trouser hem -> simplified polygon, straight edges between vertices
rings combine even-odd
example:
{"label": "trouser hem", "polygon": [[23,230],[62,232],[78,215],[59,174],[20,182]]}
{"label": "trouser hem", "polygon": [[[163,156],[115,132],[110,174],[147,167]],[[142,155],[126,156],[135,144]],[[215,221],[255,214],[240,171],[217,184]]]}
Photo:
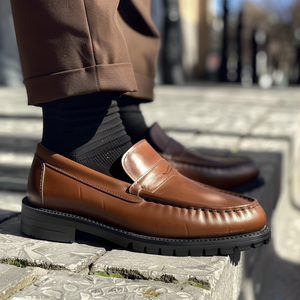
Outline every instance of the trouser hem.
{"label": "trouser hem", "polygon": [[137,87],[131,63],[116,63],[118,64],[100,65],[77,69],[60,72],[48,75],[41,76],[24,80],[28,96],[28,105],[34,105],[68,97],[73,96],[98,92],[105,91],[110,91],[119,93],[132,92],[136,91]]}
{"label": "trouser hem", "polygon": [[151,77],[146,76],[135,72],[135,77],[138,88],[138,91],[134,92],[130,92],[126,93],[127,96],[131,96],[135,98],[139,98],[139,100],[144,100],[139,102],[146,102],[152,102],[154,97],[154,85],[155,87],[154,79]]}

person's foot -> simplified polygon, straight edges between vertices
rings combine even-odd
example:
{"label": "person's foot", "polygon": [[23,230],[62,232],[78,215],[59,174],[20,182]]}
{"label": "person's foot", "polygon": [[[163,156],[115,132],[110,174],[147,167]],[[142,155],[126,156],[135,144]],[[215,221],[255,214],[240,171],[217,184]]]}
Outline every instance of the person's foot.
{"label": "person's foot", "polygon": [[30,172],[27,197],[23,200],[21,228],[25,234],[43,239],[67,242],[75,240],[75,234],[77,230],[95,235],[127,248],[142,252],[169,255],[201,255],[230,254],[236,249],[243,250],[268,244],[271,232],[266,224],[266,217],[263,209],[255,199],[246,196],[220,190],[200,184],[183,176],[156,152],[144,139],[132,147],[122,156],[122,167],[133,183],[126,182],[103,174],[53,152],[39,144]]}
{"label": "person's foot", "polygon": [[60,99],[47,103],[42,103],[43,113],[43,135],[41,144],[52,151],[88,167],[104,174],[124,180],[128,180],[127,176],[122,169],[120,160],[122,156],[132,145],[131,140],[124,129],[119,113],[119,109],[116,101],[112,100],[115,94],[111,92],[101,92],[99,93],[81,95]]}
{"label": "person's foot", "polygon": [[183,175],[198,182],[223,189],[229,189],[247,182],[256,178],[259,174],[259,168],[251,159],[239,156],[214,156],[204,155],[198,152],[190,150],[186,148],[178,142],[166,134],[156,122],[149,130],[149,137],[160,155],[165,159]]}

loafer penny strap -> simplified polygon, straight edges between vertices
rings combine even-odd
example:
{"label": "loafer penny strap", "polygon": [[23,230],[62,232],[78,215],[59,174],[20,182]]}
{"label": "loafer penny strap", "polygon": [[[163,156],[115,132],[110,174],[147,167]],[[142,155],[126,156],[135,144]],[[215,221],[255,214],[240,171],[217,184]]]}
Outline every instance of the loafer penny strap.
{"label": "loafer penny strap", "polygon": [[167,162],[144,140],[143,140],[133,146],[130,150],[125,153],[122,159],[122,165],[127,175],[135,182],[130,186],[129,190],[130,194],[139,195],[139,193],[142,189],[146,189],[153,192],[167,182],[169,178],[178,175],[178,171],[174,168]]}

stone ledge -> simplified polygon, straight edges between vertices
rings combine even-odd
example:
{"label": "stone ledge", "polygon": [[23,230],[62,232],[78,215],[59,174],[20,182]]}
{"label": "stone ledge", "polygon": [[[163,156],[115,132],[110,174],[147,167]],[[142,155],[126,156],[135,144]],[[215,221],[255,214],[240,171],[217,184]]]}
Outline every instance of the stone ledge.
{"label": "stone ledge", "polygon": [[32,299],[93,299],[130,300],[147,299],[168,300],[183,299],[190,300],[194,299],[201,300],[207,300],[211,299],[211,292],[197,288],[183,285],[168,284],[160,282],[136,280],[136,281],[119,278],[107,278],[95,275],[81,275],[64,272],[54,272],[52,271],[35,281],[33,285],[25,288],[10,298],[11,300]]}
{"label": "stone ledge", "polygon": [[31,284],[34,280],[36,278],[47,273],[45,270],[39,269],[20,268],[12,265],[6,265],[0,264],[0,300],[6,299],[15,293],[27,286]]}
{"label": "stone ledge", "polygon": [[91,268],[91,272],[112,275],[117,274],[124,278],[150,280],[195,286],[211,291],[211,295],[222,294],[223,299],[236,299],[238,295],[242,276],[242,264],[240,261],[240,253],[238,252],[231,256],[193,257],[179,257],[161,256],[138,253],[122,250],[115,250],[108,252],[95,262]]}
{"label": "stone ledge", "polygon": [[8,263],[15,260],[26,266],[40,267],[46,269],[68,270],[74,272],[81,272],[86,269],[102,255],[107,251],[99,245],[96,247],[86,244],[74,243],[65,243],[51,242],[29,238],[21,233],[20,228],[20,216],[1,223],[0,226],[0,263]]}
{"label": "stone ledge", "polygon": [[24,195],[24,193],[18,193],[14,192],[2,191],[0,189],[0,223],[1,223],[19,214],[21,210],[21,204],[20,200]]}

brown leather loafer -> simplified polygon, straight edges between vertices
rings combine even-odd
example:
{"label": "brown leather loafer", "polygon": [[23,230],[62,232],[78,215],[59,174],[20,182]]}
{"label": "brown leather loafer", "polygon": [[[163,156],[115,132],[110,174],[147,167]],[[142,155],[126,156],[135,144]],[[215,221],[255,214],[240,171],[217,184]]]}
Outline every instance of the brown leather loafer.
{"label": "brown leather loafer", "polygon": [[256,164],[251,160],[245,157],[231,156],[210,156],[201,154],[187,149],[182,145],[180,143],[169,137],[166,134],[156,122],[150,129],[149,132],[151,139],[157,149],[160,149],[159,154],[165,159],[183,175],[193,180],[219,188],[224,189],[229,189],[247,182],[256,178],[259,174],[259,170]]}
{"label": "brown leather loafer", "polygon": [[77,230],[90,233],[117,244],[137,251],[170,255],[231,254],[235,248],[244,250],[266,244],[270,239],[270,231],[266,223],[266,217],[263,209],[255,199],[245,196],[224,191],[200,184],[183,176],[157,153],[144,139],[135,145],[125,153],[122,159],[122,166],[134,183],[129,183],[104,175],[50,151],[39,144],[34,158],[29,177],[27,198],[23,199],[21,229],[25,234],[44,239],[68,242],[75,240],[75,234]]}

